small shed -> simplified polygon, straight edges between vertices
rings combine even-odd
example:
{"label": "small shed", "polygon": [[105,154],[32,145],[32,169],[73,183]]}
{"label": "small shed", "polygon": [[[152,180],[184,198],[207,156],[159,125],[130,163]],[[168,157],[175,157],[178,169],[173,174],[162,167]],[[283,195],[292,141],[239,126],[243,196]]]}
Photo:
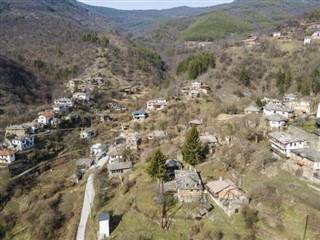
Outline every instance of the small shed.
{"label": "small shed", "polygon": [[101,240],[105,238],[110,236],[110,215],[107,211],[106,213],[102,213],[98,216],[99,226],[98,239]]}

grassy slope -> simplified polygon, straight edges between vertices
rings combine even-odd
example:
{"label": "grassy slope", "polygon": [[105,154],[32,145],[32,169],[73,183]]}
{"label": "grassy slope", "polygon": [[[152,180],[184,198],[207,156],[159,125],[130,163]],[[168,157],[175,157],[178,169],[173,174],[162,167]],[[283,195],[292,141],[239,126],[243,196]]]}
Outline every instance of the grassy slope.
{"label": "grassy slope", "polygon": [[214,40],[225,37],[229,34],[236,33],[236,34],[247,33],[264,29],[270,29],[276,27],[278,23],[280,23],[298,14],[307,9],[310,9],[317,4],[315,3],[289,2],[280,2],[271,0],[269,1],[260,1],[236,2],[228,6],[221,10],[214,11],[201,17],[184,31],[179,39],[184,41],[195,40],[203,41],[208,40]]}

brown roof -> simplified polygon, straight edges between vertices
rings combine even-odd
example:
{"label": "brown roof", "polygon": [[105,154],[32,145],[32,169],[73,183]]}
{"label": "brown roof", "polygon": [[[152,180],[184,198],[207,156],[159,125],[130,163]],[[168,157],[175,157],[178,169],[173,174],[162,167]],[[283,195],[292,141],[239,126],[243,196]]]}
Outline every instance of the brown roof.
{"label": "brown roof", "polygon": [[47,112],[44,112],[40,115],[42,115],[46,117],[54,116],[54,113],[49,111],[45,111]]}
{"label": "brown roof", "polygon": [[9,150],[0,150],[0,156],[5,156],[12,155],[15,153],[13,151]]}
{"label": "brown roof", "polygon": [[234,186],[233,182],[231,180],[227,179],[225,180],[221,180],[209,182],[205,185],[209,188],[210,191],[214,193],[218,193],[230,186]]}

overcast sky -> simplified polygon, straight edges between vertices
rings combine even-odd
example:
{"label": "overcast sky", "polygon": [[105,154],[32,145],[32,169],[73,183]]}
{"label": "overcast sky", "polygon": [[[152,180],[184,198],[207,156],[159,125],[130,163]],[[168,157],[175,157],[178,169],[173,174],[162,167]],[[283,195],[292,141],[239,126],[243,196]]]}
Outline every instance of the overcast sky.
{"label": "overcast sky", "polygon": [[89,5],[102,6],[113,8],[126,10],[149,9],[164,9],[182,6],[197,7],[202,7],[211,6],[224,3],[229,3],[233,0],[197,0],[199,1],[193,0],[79,0],[77,1],[85,3]]}

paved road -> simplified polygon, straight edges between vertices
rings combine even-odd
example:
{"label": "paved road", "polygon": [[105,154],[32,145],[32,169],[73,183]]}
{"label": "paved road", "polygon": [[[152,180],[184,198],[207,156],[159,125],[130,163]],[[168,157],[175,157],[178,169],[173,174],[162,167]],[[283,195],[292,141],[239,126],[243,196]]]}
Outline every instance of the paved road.
{"label": "paved road", "polygon": [[93,185],[93,174],[90,174],[88,178],[85,190],[85,193],[81,215],[80,223],[78,227],[77,236],[76,240],[84,240],[85,238],[85,230],[88,218],[91,213],[91,208],[93,205],[93,204],[95,193]]}
{"label": "paved road", "polygon": [[[83,206],[81,214],[80,222],[78,227],[77,236],[77,240],[84,240],[85,238],[85,231],[88,218],[91,213],[91,208],[93,204],[95,193],[93,185],[93,174],[91,173],[88,178],[85,190],[85,194],[84,199]],[[96,168],[100,169],[101,168],[105,165],[108,160],[107,156],[100,159],[97,164],[90,167],[90,170]]]}

